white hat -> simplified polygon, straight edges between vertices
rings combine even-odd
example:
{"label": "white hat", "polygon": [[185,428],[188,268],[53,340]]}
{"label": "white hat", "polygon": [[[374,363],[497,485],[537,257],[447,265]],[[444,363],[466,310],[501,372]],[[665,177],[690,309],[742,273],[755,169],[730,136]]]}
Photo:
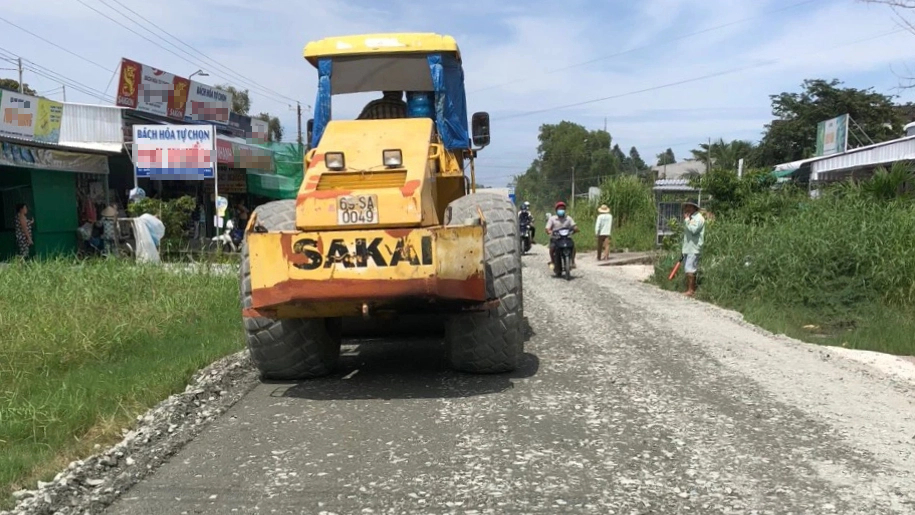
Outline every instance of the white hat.
{"label": "white hat", "polygon": [[129,190],[129,201],[138,201],[144,199],[146,196],[146,192],[141,188],[137,187]]}

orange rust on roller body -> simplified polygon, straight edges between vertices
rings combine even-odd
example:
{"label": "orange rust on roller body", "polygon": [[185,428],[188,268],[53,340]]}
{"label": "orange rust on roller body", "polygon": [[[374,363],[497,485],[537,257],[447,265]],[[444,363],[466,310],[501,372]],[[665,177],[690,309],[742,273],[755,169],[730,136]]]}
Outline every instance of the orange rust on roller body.
{"label": "orange rust on roller body", "polygon": [[449,299],[482,302],[487,301],[484,277],[480,274],[475,274],[465,279],[438,279],[433,277],[421,279],[387,280],[336,279],[330,280],[288,280],[271,287],[252,290],[252,309],[257,310],[297,302],[320,302],[349,301],[368,302],[386,300],[400,300],[406,298]]}
{"label": "orange rust on roller body", "polygon": [[385,233],[390,236],[397,239],[402,239],[407,237],[414,229],[403,229],[393,228],[391,229],[384,229]]}
{"label": "orange rust on roller body", "polygon": [[309,199],[322,200],[337,198],[339,196],[343,196],[351,194],[352,190],[316,190],[310,192],[299,194],[297,197],[297,205]]}
{"label": "orange rust on roller body", "polygon": [[421,184],[420,180],[415,179],[413,180],[407,181],[401,189],[402,195],[406,197],[412,196]]}
{"label": "orange rust on roller body", "polygon": [[[309,260],[305,254],[298,253],[294,252],[294,238],[297,238],[301,235],[297,234],[282,233],[280,236],[280,240],[283,256],[288,263],[295,265],[305,265],[309,264]],[[325,251],[322,238],[318,237],[316,241],[315,249],[323,256]]]}
{"label": "orange rust on roller body", "polygon": [[324,161],[324,154],[318,154],[316,153],[312,158],[308,165],[308,169],[310,169],[315,166],[319,163]]}

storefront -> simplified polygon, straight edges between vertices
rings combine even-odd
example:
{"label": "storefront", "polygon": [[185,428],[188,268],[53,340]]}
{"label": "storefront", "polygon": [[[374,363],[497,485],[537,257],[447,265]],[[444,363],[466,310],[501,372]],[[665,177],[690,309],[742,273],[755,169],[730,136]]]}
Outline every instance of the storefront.
{"label": "storefront", "polygon": [[3,138],[0,142],[0,210],[3,218],[0,227],[0,260],[8,260],[16,254],[15,230],[16,206],[21,203],[28,207],[29,217],[34,219],[32,256],[43,257],[75,253],[78,248],[77,230],[82,219],[96,217],[106,204],[107,195],[108,157],[109,153],[80,151],[56,145],[38,144],[26,144],[16,140]]}
{"label": "storefront", "polygon": [[275,166],[272,151],[257,145],[250,144],[239,138],[218,135],[216,140],[217,160],[217,179],[164,181],[145,178],[139,178],[137,183],[150,197],[168,200],[189,196],[197,201],[198,209],[193,216],[194,226],[203,228],[202,235],[196,228],[192,233],[192,237],[212,237],[216,235],[215,214],[215,204],[217,187],[219,196],[227,199],[229,207],[229,216],[240,206],[244,206],[250,211],[260,203],[259,198],[249,195],[249,174],[257,174],[267,176],[275,174]]}

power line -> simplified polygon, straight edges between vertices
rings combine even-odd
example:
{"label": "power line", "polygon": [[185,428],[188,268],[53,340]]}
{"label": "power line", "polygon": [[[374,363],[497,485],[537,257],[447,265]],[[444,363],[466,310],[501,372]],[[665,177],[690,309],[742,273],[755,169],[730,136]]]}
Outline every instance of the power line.
{"label": "power line", "polygon": [[60,82],[69,87],[88,96],[92,97],[103,102],[109,103],[113,103],[113,99],[102,95],[96,92],[96,90],[82,86],[65,77],[57,75],[57,76],[29,67],[23,68],[37,75],[44,77],[53,81]]}
{"label": "power line", "polygon": [[0,51],[8,55],[0,57],[7,57],[11,56],[15,58],[21,58],[24,64],[23,68],[37,75],[44,77],[53,81],[70,87],[74,90],[78,91],[96,99],[106,102],[113,102],[113,97],[110,97],[93,88],[61,74],[38,64],[4,48],[0,47]]}
{"label": "power line", "polygon": [[[200,61],[192,61],[167,48],[155,41],[133,29],[105,13],[88,4],[83,0],[77,0],[79,3],[137,36],[153,44],[175,56],[185,62],[197,67],[201,66]],[[265,98],[288,106],[288,102],[283,101],[262,93],[260,94]],[[214,75],[221,77],[231,82],[237,80],[227,77],[225,73],[215,73]],[[193,56],[182,49],[178,49],[186,54]]]}
{"label": "power line", "polygon": [[[784,59],[772,59],[759,63],[721,71],[701,76],[690,78],[628,92],[542,109],[510,115],[498,118],[502,120],[518,118],[548,112],[586,105],[658,90],[704,80],[733,74],[752,69],[765,67],[785,61]],[[832,51],[843,47],[861,43],[895,34],[907,30],[899,28],[895,30],[833,47],[828,51]],[[818,52],[810,55],[818,55],[823,52]]]}
{"label": "power line", "polygon": [[[762,13],[758,15],[734,21],[704,29],[659,42],[651,43],[581,62],[566,66],[545,71],[541,75],[546,75],[568,70],[631,53],[661,44],[667,44],[699,35],[755,20],[767,16],[816,2],[822,0],[805,0],[800,2]],[[477,89],[470,93],[474,93],[494,89],[521,82],[528,79],[521,78],[491,86]]]}
{"label": "power line", "polygon": [[[186,43],[179,38],[175,36],[118,0],[111,0],[139,18],[160,31],[164,34],[170,37],[199,54],[204,58],[219,67],[230,72],[265,91],[269,92],[280,98],[286,99],[292,102],[298,102],[298,100],[292,98],[284,95],[274,90],[270,89],[222,64],[201,51]],[[102,0],[100,0],[101,3],[106,3]]]}
{"label": "power line", "polygon": [[93,65],[105,71],[112,71],[111,69],[104,66],[66,48],[51,41],[12,22],[0,16],[0,20],[49,44],[83,61]]}

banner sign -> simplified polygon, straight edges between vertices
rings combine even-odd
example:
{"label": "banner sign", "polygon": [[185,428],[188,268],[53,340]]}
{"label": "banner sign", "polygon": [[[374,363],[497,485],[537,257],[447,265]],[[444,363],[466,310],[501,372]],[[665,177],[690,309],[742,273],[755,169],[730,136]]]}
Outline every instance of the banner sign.
{"label": "banner sign", "polygon": [[0,90],[0,135],[4,136],[55,144],[59,142],[63,104],[46,99],[22,94],[6,90]]}
{"label": "banner sign", "polygon": [[184,117],[185,121],[209,121],[228,124],[233,98],[231,93],[198,82],[190,81],[190,93],[188,99],[188,106]]}
{"label": "banner sign", "polygon": [[251,140],[256,143],[267,143],[269,126],[268,121],[256,118],[251,118],[251,135],[246,136],[246,139]]}
{"label": "banner sign", "polygon": [[826,156],[847,151],[847,139],[849,116],[846,114],[819,123],[817,129],[817,137],[816,156]]}
{"label": "banner sign", "polygon": [[124,58],[121,63],[116,105],[181,121],[208,121],[228,124],[233,98],[231,93]]}
{"label": "banner sign", "polygon": [[251,169],[271,173],[275,171],[273,152],[265,148],[237,143],[226,139],[218,138],[216,142],[217,163],[226,165],[231,168]]}
{"label": "banner sign", "polygon": [[0,165],[23,167],[69,172],[93,174],[109,174],[108,159],[106,155],[85,154],[39,148],[5,142],[1,142],[0,147]]}
{"label": "banner sign", "polygon": [[216,165],[215,132],[213,125],[133,125],[133,156],[137,177],[148,177],[155,180],[201,180],[205,178],[213,178]]}

